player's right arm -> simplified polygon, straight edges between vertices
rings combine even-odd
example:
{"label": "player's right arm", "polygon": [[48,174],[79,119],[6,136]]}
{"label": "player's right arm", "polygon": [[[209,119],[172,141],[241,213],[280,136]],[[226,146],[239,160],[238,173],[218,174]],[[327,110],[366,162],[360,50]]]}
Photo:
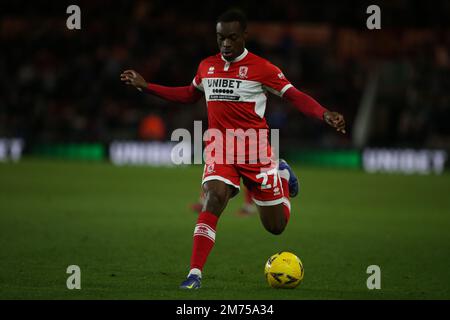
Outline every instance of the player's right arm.
{"label": "player's right arm", "polygon": [[177,87],[173,87],[163,86],[146,82],[144,78],[137,72],[133,70],[126,70],[121,74],[120,78],[125,84],[134,86],[136,88],[140,91],[146,92],[157,96],[164,99],[172,102],[183,103],[194,103],[202,97],[202,93],[192,84],[188,86]]}

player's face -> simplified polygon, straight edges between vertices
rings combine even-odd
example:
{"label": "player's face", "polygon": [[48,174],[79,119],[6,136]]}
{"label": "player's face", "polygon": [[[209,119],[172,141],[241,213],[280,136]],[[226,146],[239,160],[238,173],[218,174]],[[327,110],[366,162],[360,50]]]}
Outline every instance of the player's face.
{"label": "player's face", "polygon": [[246,32],[241,29],[240,23],[236,21],[237,22],[221,22],[217,23],[216,28],[217,40],[220,51],[223,57],[228,61],[232,61],[241,54],[244,50],[245,46],[245,42]]}

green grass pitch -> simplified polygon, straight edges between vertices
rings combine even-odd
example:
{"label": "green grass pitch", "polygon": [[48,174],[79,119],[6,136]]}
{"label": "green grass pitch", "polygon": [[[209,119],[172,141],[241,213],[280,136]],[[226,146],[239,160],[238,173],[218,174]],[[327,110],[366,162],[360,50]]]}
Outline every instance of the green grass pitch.
{"label": "green grass pitch", "polygon": [[[432,176],[372,175],[357,171],[294,167],[301,180],[301,195],[291,201],[293,210],[290,223],[282,235],[274,236],[264,230],[258,216],[239,217],[234,214],[241,202],[241,196],[233,199],[219,221],[216,244],[204,270],[203,288],[194,292],[178,290],[178,286],[188,271],[196,215],[188,210],[188,204],[197,199],[200,186],[201,166],[177,168],[117,167],[104,163],[85,163],[27,159],[17,164],[0,164],[0,299],[450,299],[450,175]],[[293,290],[278,290],[269,288],[263,274],[264,263],[270,255],[281,250],[293,251],[302,259],[305,269],[305,278],[299,287]],[[77,264],[81,269],[81,290],[68,290],[66,286],[66,267]],[[381,269],[381,290],[368,290],[366,269],[369,265],[378,265]]]}

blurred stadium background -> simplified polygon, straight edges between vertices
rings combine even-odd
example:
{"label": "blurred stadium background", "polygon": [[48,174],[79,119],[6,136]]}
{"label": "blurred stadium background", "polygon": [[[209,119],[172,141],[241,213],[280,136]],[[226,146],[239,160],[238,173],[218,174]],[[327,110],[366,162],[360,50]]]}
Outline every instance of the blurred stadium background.
{"label": "blurred stadium background", "polygon": [[[117,140],[138,141],[167,141],[175,128],[192,128],[194,119],[206,121],[204,101],[191,106],[173,104],[148,95],[138,94],[118,81],[118,74],[127,67],[141,71],[147,81],[176,86],[190,83],[201,59],[216,52],[214,20],[226,7],[238,5],[247,13],[250,23],[248,48],[279,65],[293,83],[329,108],[344,113],[348,123],[348,135],[340,136],[322,125],[305,117],[279,99],[271,97],[267,117],[272,128],[281,128],[282,152],[304,149],[323,149],[360,150],[368,147],[387,148],[450,149],[450,104],[449,49],[450,41],[449,20],[450,4],[446,1],[423,2],[399,0],[379,2],[382,7],[382,30],[367,30],[366,25],[368,1],[269,1],[221,2],[203,1],[170,5],[163,1],[118,1],[111,7],[107,1],[81,1],[83,28],[79,31],[66,29],[66,9],[69,3],[45,1],[34,2],[20,1],[2,3],[1,37],[2,47],[0,66],[6,76],[1,78],[0,123],[0,138],[22,138],[25,154],[57,154],[66,152],[80,157],[107,158],[110,143]],[[75,145],[75,151],[51,148],[66,144]],[[92,154],[76,144],[91,144]],[[9,149],[20,149],[2,145],[2,158]],[[350,165],[362,164],[350,156]]]}
{"label": "blurred stadium background", "polygon": [[[281,128],[281,155],[301,167],[329,168],[323,176],[318,169],[306,169],[306,177],[320,176],[324,184],[335,169],[344,181],[347,169],[355,169],[359,175],[342,187],[351,194],[366,177],[361,171],[443,175],[411,181],[398,176],[393,180],[382,174],[373,176],[378,189],[388,183],[406,191],[402,196],[384,199],[387,203],[399,199],[395,210],[421,208],[417,222],[429,213],[427,205],[435,203],[434,213],[441,214],[435,222],[442,227],[449,226],[448,177],[450,133],[450,0],[423,1],[411,0],[370,1],[292,1],[288,0],[171,2],[159,1],[11,1],[0,4],[0,147],[3,233],[5,238],[6,226],[16,226],[10,212],[23,212],[19,204],[29,194],[39,193],[40,184],[55,172],[75,183],[68,188],[83,195],[83,182],[76,182],[78,169],[84,178],[92,174],[92,179],[107,179],[102,168],[96,174],[85,166],[99,167],[102,163],[151,165],[142,171],[149,180],[165,178],[157,172],[167,172],[174,179],[183,174],[175,169],[158,167],[170,165],[170,134],[176,128],[193,129],[193,120],[202,120],[206,129],[206,110],[203,100],[194,105],[176,105],[126,87],[119,80],[120,71],[131,68],[138,70],[148,82],[177,86],[190,84],[201,59],[217,52],[215,37],[215,18],[226,9],[238,5],[250,20],[248,49],[278,65],[292,83],[330,109],[344,113],[348,126],[347,135],[339,135],[318,121],[309,119],[278,98],[270,97],[266,118],[272,128]],[[201,168],[197,166],[190,182],[180,182],[189,193],[173,190],[175,183],[169,182],[161,189],[176,195],[176,200],[161,198],[181,208],[197,197]],[[381,6],[381,30],[368,30],[366,9],[371,3]],[[81,30],[68,30],[66,9],[72,3],[81,7]],[[435,243],[442,252],[448,249],[448,234],[444,237],[435,229]],[[100,187],[100,198],[118,196],[120,192]],[[108,171],[125,179],[124,172],[139,180],[137,173],[132,171]],[[66,160],[83,160],[82,164],[58,168]],[[75,200],[69,204],[80,211],[90,210]],[[138,202],[149,195],[124,193]],[[448,297],[448,288],[436,290],[437,297]],[[427,200],[419,201],[425,187],[430,188]],[[11,285],[8,297],[22,297]],[[9,270],[21,259],[18,257],[2,270]],[[40,158],[65,160],[61,162],[41,162]],[[434,187],[443,195],[432,200]],[[410,182],[417,183],[410,194],[406,189]],[[54,184],[47,194],[65,186]],[[42,198],[31,210],[46,203]],[[407,205],[410,198],[420,202]],[[334,185],[338,190],[342,183],[335,181]],[[157,210],[164,210],[162,204],[156,204]],[[63,209],[66,202],[60,202],[58,208]],[[188,260],[188,250],[184,254],[183,259]],[[367,181],[367,188],[376,186]],[[448,255],[441,261],[448,264]],[[324,187],[318,183],[316,191]]]}

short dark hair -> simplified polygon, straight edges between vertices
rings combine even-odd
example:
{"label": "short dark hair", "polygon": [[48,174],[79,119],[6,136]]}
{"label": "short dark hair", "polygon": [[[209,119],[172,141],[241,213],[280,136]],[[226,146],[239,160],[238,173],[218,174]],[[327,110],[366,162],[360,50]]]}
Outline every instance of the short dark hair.
{"label": "short dark hair", "polygon": [[231,9],[226,11],[219,16],[217,20],[217,23],[222,22],[233,22],[237,21],[240,24],[242,31],[245,31],[247,27],[247,20],[246,16],[241,10],[237,9]]}

